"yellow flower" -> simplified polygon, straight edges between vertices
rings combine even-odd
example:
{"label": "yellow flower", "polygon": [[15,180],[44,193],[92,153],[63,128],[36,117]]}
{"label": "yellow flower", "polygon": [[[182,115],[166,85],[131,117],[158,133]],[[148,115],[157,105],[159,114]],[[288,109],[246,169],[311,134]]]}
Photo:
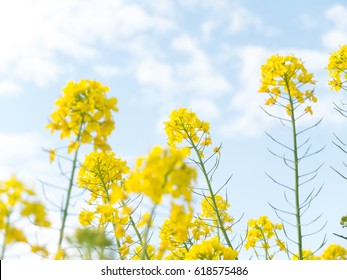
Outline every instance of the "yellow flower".
{"label": "yellow flower", "polygon": [[129,168],[124,160],[117,158],[113,152],[109,151],[105,152],[93,152],[87,155],[79,171],[77,179],[77,184],[79,187],[89,189],[91,196],[90,203],[98,197],[105,199],[107,198],[114,203],[121,199],[124,199],[126,196],[124,188],[125,175],[129,174]]}
{"label": "yellow flower", "polygon": [[305,109],[305,112],[310,113],[312,115],[313,114],[311,106],[307,106]]}
{"label": "yellow flower", "polygon": [[85,210],[82,210],[80,213],[79,217],[79,221],[83,226],[87,226],[91,224],[93,220],[95,215],[94,212],[90,212]]}
{"label": "yellow flower", "polygon": [[137,159],[135,169],[130,175],[128,179],[125,183],[125,188],[130,192],[143,194],[150,198],[155,204],[161,203],[164,195],[169,195],[173,198],[184,198],[185,201],[190,202],[192,197],[192,189],[191,184],[196,178],[196,170],[185,163],[184,160],[186,152],[180,149],[165,149],[159,146],[155,146],[150,152],[148,156],[139,158]]}
{"label": "yellow flower", "polygon": [[[274,55],[269,58],[265,64],[261,66],[261,72],[262,78],[261,85],[258,91],[267,93],[270,97],[266,100],[265,105],[271,105],[278,104],[286,109],[287,114],[291,116],[294,109],[297,105],[307,101],[316,102],[317,98],[313,95],[313,90],[300,91],[304,85],[312,85],[316,83],[313,79],[313,74],[308,72],[304,66],[302,61],[294,56],[289,55],[287,56]],[[312,110],[310,106],[308,110],[312,115]],[[283,102],[288,102],[287,104],[283,104]],[[280,96],[283,99],[279,100]]]}
{"label": "yellow flower", "polygon": [[54,160],[56,155],[56,150],[54,149],[50,149],[49,152],[49,156],[50,162],[51,164]]}
{"label": "yellow flower", "polygon": [[46,227],[50,227],[50,223],[47,217],[46,207],[38,199],[33,189],[28,187],[22,182],[18,180],[16,176],[13,176],[8,180],[0,182],[0,233],[4,238],[4,242],[3,247],[11,243],[20,242],[28,243],[29,241],[26,235],[26,225],[23,218],[28,219],[31,225]]}
{"label": "yellow flower", "polygon": [[147,225],[150,221],[149,222],[150,216],[150,212],[149,214],[148,212],[144,214],[141,218],[137,225],[138,228],[140,228]]}
{"label": "yellow flower", "polygon": [[49,252],[48,251],[45,247],[37,245],[32,245],[31,247],[31,251],[36,254],[40,255],[44,257],[48,257],[49,256]]}
{"label": "yellow flower", "polygon": [[[155,250],[154,246],[153,245],[149,245],[145,248],[147,248],[147,255],[148,255],[150,260],[152,260],[156,259]],[[134,255],[132,259],[135,260],[141,260],[142,252],[143,249],[142,246],[137,246],[135,249]]]}
{"label": "yellow flower", "polygon": [[208,196],[204,198],[201,202],[201,206],[202,210],[201,218],[205,218],[212,221],[214,226],[218,226],[218,219],[216,213],[218,210],[221,221],[223,224],[225,229],[229,230],[227,231],[232,231],[232,229],[231,225],[234,220],[228,213],[228,209],[230,206],[228,202],[221,196],[216,194],[214,198],[216,203],[217,209],[214,209],[214,206],[213,201],[211,196]]}
{"label": "yellow flower", "polygon": [[225,246],[221,244],[218,237],[213,238],[208,240],[204,240],[201,244],[194,244],[190,249],[185,255],[184,259],[187,260],[235,260],[238,255],[237,251]]}
{"label": "yellow flower", "polygon": [[159,249],[163,254],[166,250],[172,251],[178,247],[184,242],[188,240],[189,231],[190,227],[189,227],[192,218],[192,214],[186,212],[184,206],[172,203],[172,208],[171,213],[169,218],[165,220],[160,230],[160,234],[159,234],[161,241]]}
{"label": "yellow flower", "polygon": [[62,260],[64,259],[66,255],[64,250],[60,248],[54,257],[54,260]]}
{"label": "yellow flower", "polygon": [[339,245],[335,244],[331,244],[326,248],[321,257],[324,260],[347,260],[347,250],[343,247]]}
{"label": "yellow flower", "polygon": [[116,98],[107,98],[106,94],[109,90],[109,88],[96,81],[90,80],[82,80],[77,83],[71,80],[63,90],[63,95],[56,100],[55,104],[57,108],[51,115],[51,120],[46,127],[53,133],[60,130],[60,138],[70,138],[72,134],[75,138],[70,143],[68,147],[68,153],[77,149],[80,143],[94,143],[94,150],[109,150],[110,148],[107,143],[107,138],[111,133],[115,126],[112,117],[112,112],[118,111]]}
{"label": "yellow flower", "polygon": [[168,145],[174,148],[184,140],[197,145],[199,143],[201,147],[212,145],[212,141],[209,135],[210,133],[210,126],[208,122],[203,122],[197,117],[196,113],[191,111],[186,108],[180,108],[171,112],[169,121],[165,122],[165,129],[168,139]]}
{"label": "yellow flower", "polygon": [[[303,255],[303,260],[320,260],[321,258],[317,256],[313,255],[315,254],[310,250],[303,249],[302,253]],[[299,260],[299,258],[298,254],[294,254],[296,255],[293,255],[292,260]]]}
{"label": "yellow flower", "polygon": [[[250,219],[248,222],[248,229],[247,233],[245,247],[247,251],[251,247],[256,248],[258,241],[263,248],[268,248],[268,244],[270,239],[276,236],[275,230],[283,230],[283,224],[275,224],[270,221],[267,216],[261,216],[258,220]],[[284,242],[276,238],[276,243],[279,247],[280,250],[284,251]]]}
{"label": "yellow flower", "polygon": [[329,60],[328,66],[327,68],[329,72],[329,76],[331,77],[328,84],[330,85],[332,90],[337,91],[341,90],[341,88],[345,90],[346,90],[345,84],[347,80],[347,45],[344,45],[340,47],[341,48],[330,55]]}

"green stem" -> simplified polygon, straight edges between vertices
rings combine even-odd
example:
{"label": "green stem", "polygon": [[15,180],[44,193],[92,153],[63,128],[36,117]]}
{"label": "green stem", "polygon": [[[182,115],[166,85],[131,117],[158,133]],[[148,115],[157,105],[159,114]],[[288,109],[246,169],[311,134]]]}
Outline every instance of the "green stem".
{"label": "green stem", "polygon": [[203,161],[200,153],[197,147],[193,141],[191,137],[187,131],[185,132],[187,133],[190,143],[194,150],[197,155],[201,170],[205,178],[210,194],[213,206],[214,209],[216,214],[217,220],[220,230],[221,230],[226,241],[228,246],[232,249],[233,249],[233,247],[227,233],[220,215],[220,211],[219,210],[215,199],[215,195],[212,188],[210,180]]}
{"label": "green stem", "polygon": [[294,166],[294,170],[295,190],[294,188],[295,193],[296,223],[297,228],[298,248],[299,260],[303,260],[302,245],[302,239],[301,220],[299,192],[299,162],[297,142],[296,124],[294,112],[294,103],[290,93],[289,82],[288,84],[288,79],[285,79],[286,86],[288,91],[290,105],[291,119],[292,128],[293,136],[293,144]]}
{"label": "green stem", "polygon": [[158,204],[156,203],[153,207],[151,211],[150,216],[147,223],[145,231],[143,241],[144,239],[144,244],[142,241],[142,250],[141,259],[148,259],[149,261],[150,257],[147,251],[148,240],[148,236],[149,230],[151,226],[153,215],[154,217],[155,210]]}
{"label": "green stem", "polygon": [[[140,244],[144,244],[143,243],[142,237],[133,219],[131,214],[129,214],[129,216],[130,222],[133,228],[140,243]],[[146,249],[145,254],[146,259],[150,259],[149,255],[148,254],[147,250]],[[124,208],[125,204],[122,200],[122,205]]]}
{"label": "green stem", "polygon": [[[108,189],[102,175],[102,173],[100,169],[100,165],[98,165],[98,167],[99,177],[102,183],[102,185],[104,189],[106,196],[108,204],[112,205],[111,204],[111,200],[110,196],[108,192]],[[120,240],[115,236],[116,238],[117,247],[120,249],[121,245]],[[116,234],[116,225],[113,221],[112,223],[113,229],[115,234]],[[121,260],[123,260],[123,258],[119,250],[119,255]]]}
{"label": "green stem", "polygon": [[[75,151],[73,160],[72,165],[71,175],[70,177],[66,201],[65,200],[65,205],[63,211],[62,224],[60,230],[58,246],[58,250],[60,250],[62,246],[62,242],[64,238],[64,232],[66,224],[66,220],[68,215],[68,211],[70,203],[71,194],[74,181],[74,178],[77,165],[78,154],[79,148],[79,144],[77,148]],[[82,118],[78,133],[76,140],[76,142],[79,142],[80,140],[82,128],[84,121],[84,117],[82,117]]]}
{"label": "green stem", "polygon": [[[108,202],[111,204],[111,201],[110,196],[107,189],[106,184],[103,179],[101,170],[100,169],[100,165],[98,170],[99,172],[99,177],[102,183]],[[129,219],[132,226],[135,231],[137,237],[138,237],[140,244],[142,244],[142,237],[136,226],[131,214],[129,214]],[[116,236],[116,240],[118,248],[122,247],[121,246],[120,242]],[[146,259],[149,259],[149,257],[146,249],[145,254]],[[124,207],[126,206],[124,202],[125,201],[121,201],[121,205]],[[113,227],[115,231],[116,227],[116,226],[113,222]],[[120,253],[120,257],[122,260],[122,257]]]}

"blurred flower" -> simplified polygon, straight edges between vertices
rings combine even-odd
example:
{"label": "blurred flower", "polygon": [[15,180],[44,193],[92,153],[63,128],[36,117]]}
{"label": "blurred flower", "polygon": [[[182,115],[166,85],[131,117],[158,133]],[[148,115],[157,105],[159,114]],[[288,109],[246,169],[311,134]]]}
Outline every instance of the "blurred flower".
{"label": "blurred flower", "polygon": [[184,259],[187,260],[235,260],[238,255],[237,251],[225,246],[221,244],[218,237],[215,237],[208,240],[204,240],[201,244],[194,244],[190,249],[185,255]]}
{"label": "blurred flower", "polygon": [[329,72],[329,76],[331,77],[328,84],[330,85],[332,90],[337,91],[341,90],[342,89],[346,90],[347,89],[345,85],[344,84],[346,83],[347,79],[347,45],[344,45],[340,47],[341,48],[330,55],[329,60],[328,66],[327,68]]}
{"label": "blurred flower", "polygon": [[331,244],[326,248],[321,257],[324,260],[347,260],[347,250],[343,247],[340,245],[335,244]]}
{"label": "blurred flower", "polygon": [[186,202],[190,202],[192,198],[192,189],[191,184],[196,178],[196,170],[184,163],[185,153],[182,149],[165,149],[159,146],[155,146],[146,157],[141,157],[137,159],[135,168],[125,183],[126,190],[130,192],[143,194],[150,198],[155,204],[161,203],[164,195],[168,194],[173,198],[183,198]]}

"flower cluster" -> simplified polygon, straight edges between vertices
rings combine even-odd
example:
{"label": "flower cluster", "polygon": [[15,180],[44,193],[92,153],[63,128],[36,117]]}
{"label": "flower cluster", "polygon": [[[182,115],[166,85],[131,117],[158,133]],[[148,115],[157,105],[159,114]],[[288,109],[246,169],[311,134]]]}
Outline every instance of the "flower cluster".
{"label": "flower cluster", "polygon": [[212,221],[214,227],[218,226],[218,218],[216,214],[217,210],[219,213],[220,219],[226,230],[230,231],[230,233],[232,229],[231,225],[234,220],[235,219],[231,217],[228,212],[229,204],[223,197],[219,195],[215,195],[214,198],[216,205],[217,209],[216,210],[213,202],[213,198],[210,196],[205,197],[202,201],[201,203],[202,211],[201,218],[207,220]]}
{"label": "flower cluster", "polygon": [[130,169],[127,165],[127,162],[119,158],[118,159],[114,153],[115,152],[108,151],[104,152],[93,152],[87,155],[78,173],[77,184],[81,187],[88,189],[90,192],[91,198],[88,203],[93,202],[98,197],[102,198],[103,201],[108,202],[109,200],[113,203],[125,198],[126,194],[124,188],[125,175],[129,173]]}
{"label": "flower cluster", "polygon": [[208,122],[201,121],[197,116],[196,113],[191,111],[186,108],[180,108],[172,111],[169,117],[169,121],[165,122],[165,129],[168,139],[168,144],[172,147],[176,147],[178,143],[179,145],[184,139],[190,144],[187,148],[191,148],[192,143],[193,144],[202,148],[203,148],[212,144],[212,141],[210,135],[210,126]]}
{"label": "flower cluster", "polygon": [[178,247],[189,239],[189,231],[192,218],[191,214],[187,213],[182,205],[173,204],[171,213],[169,218],[165,220],[162,226],[160,232],[160,236],[159,234],[161,240],[159,252],[160,256],[162,257],[166,250],[172,251]]}
{"label": "flower cluster", "polygon": [[[302,260],[320,260],[322,259],[318,256],[317,256],[310,250],[303,249],[302,252]],[[300,255],[296,254],[292,256],[292,260],[299,260],[299,256]]]}
{"label": "flower cluster", "polygon": [[199,244],[194,244],[190,249],[185,255],[184,259],[187,260],[235,260],[238,255],[238,251],[234,250],[229,247],[222,245],[218,237],[215,237],[208,240],[205,240]]}
{"label": "flower cluster", "polygon": [[[33,189],[28,187],[22,182],[17,179],[16,176],[12,176],[9,180],[0,182],[0,232],[3,236],[3,242],[4,242],[1,255],[2,255],[1,259],[3,258],[5,247],[11,243],[20,242],[29,243],[28,239],[23,229],[15,225],[15,221],[21,217],[26,218],[34,225],[44,227],[50,227],[51,223],[47,218],[47,214],[45,206],[41,203]],[[30,245],[34,253],[42,253],[47,256],[47,250],[38,245]]]}
{"label": "flower cluster", "polygon": [[[273,55],[267,61],[261,68],[261,72],[262,78],[259,92],[264,92],[269,94],[269,97],[264,105],[272,105],[276,104],[286,108],[287,114],[291,117],[296,104],[302,104],[308,100],[314,102],[318,101],[313,90],[308,90],[302,91],[302,86],[309,84],[313,85],[316,83],[313,79],[313,74],[308,72],[300,59],[290,55],[287,56]],[[310,113],[312,116],[312,110],[311,106],[306,106],[304,111]]]}
{"label": "flower cluster", "polygon": [[[74,137],[67,148],[69,153],[77,149],[81,143],[93,143],[95,150],[109,150],[110,148],[107,142],[107,138],[115,128],[115,124],[112,117],[112,111],[117,113],[118,109],[116,106],[117,102],[117,98],[107,98],[106,94],[109,90],[109,88],[96,81],[88,80],[82,80],[77,83],[70,81],[63,90],[63,95],[56,100],[55,104],[57,108],[51,115],[51,120],[46,128],[51,129],[51,132],[60,131],[60,138],[69,138],[73,135]],[[52,151],[50,154],[51,161],[54,157]]]}
{"label": "flower cluster", "polygon": [[85,160],[80,169],[77,180],[79,187],[84,188],[90,191],[91,198],[88,200],[92,210],[81,210],[79,217],[79,221],[83,226],[87,226],[97,219],[98,227],[106,229],[108,224],[112,224],[115,238],[119,239],[123,238],[126,244],[131,238],[125,234],[125,227],[129,222],[129,217],[131,210],[123,201],[127,195],[124,189],[124,184],[125,176],[130,172],[125,161],[116,157],[113,152],[107,151],[105,152],[93,152],[86,156]]}
{"label": "flower cluster", "polygon": [[330,84],[332,90],[337,91],[341,90],[342,89],[347,90],[347,86],[346,88],[345,84],[347,81],[347,45],[342,45],[340,49],[331,54],[329,58],[329,61],[327,69],[328,69],[331,80],[329,80],[329,86]]}
{"label": "flower cluster", "polygon": [[321,257],[324,260],[347,260],[347,250],[343,247],[339,245],[335,244],[331,244],[326,248]]}
{"label": "flower cluster", "polygon": [[197,174],[195,169],[187,165],[184,161],[186,154],[184,150],[175,148],[165,149],[159,146],[155,146],[150,152],[148,156],[139,158],[137,159],[135,169],[130,175],[125,185],[128,192],[139,193],[143,194],[152,200],[153,204],[161,204],[164,195],[169,194],[173,198],[183,198],[186,202],[190,202],[192,198],[192,189],[191,184],[196,178]]}
{"label": "flower cluster", "polygon": [[258,243],[260,243],[262,248],[263,248],[267,251],[270,247],[269,241],[274,237],[276,238],[276,244],[279,248],[280,251],[286,251],[286,247],[284,242],[278,238],[276,231],[282,230],[283,228],[282,224],[275,224],[270,221],[267,216],[261,216],[258,220],[250,219],[248,222],[248,229],[247,233],[245,247],[247,251],[250,248],[256,248]]}
{"label": "flower cluster", "polygon": [[[303,250],[303,260],[347,260],[347,250],[343,247],[340,245],[334,244],[330,244],[323,252],[321,256],[318,256],[314,254],[311,250]],[[294,260],[298,260],[299,258],[297,254],[292,256],[293,261]]]}

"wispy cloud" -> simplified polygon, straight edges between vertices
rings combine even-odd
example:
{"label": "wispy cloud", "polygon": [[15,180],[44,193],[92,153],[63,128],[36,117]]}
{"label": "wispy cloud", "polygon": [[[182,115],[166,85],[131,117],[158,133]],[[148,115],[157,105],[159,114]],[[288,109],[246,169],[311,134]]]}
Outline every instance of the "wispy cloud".
{"label": "wispy cloud", "polygon": [[186,92],[196,93],[200,95],[216,95],[224,93],[230,89],[230,85],[227,79],[223,75],[223,74],[216,71],[209,56],[200,48],[191,36],[185,34],[177,37],[172,41],[172,48],[176,51],[187,55],[188,59],[185,61],[177,63],[176,68],[176,73],[177,77],[180,81],[183,88]]}
{"label": "wispy cloud", "polygon": [[347,43],[347,7],[341,4],[335,4],[328,9],[325,14],[326,19],[333,23],[333,28],[323,35],[322,40],[323,44],[331,51],[336,50],[339,46]]}
{"label": "wispy cloud", "polygon": [[85,1],[81,0],[67,1],[51,0],[47,1],[39,0],[31,0],[25,1],[16,0],[12,1],[2,1],[0,5],[0,34],[2,38],[0,57],[0,74],[5,77],[10,75],[22,80],[27,80],[41,86],[57,79],[64,71],[65,67],[69,65],[68,60],[61,60],[61,55],[74,59],[81,60],[91,58],[101,54],[99,48],[100,44],[111,45],[130,37],[137,33],[146,31],[163,33],[174,28],[174,24],[164,17],[149,14],[142,6],[119,0]]}
{"label": "wispy cloud", "polygon": [[21,90],[19,85],[13,82],[9,81],[0,81],[0,96],[3,97],[10,97],[17,96],[20,92]]}

